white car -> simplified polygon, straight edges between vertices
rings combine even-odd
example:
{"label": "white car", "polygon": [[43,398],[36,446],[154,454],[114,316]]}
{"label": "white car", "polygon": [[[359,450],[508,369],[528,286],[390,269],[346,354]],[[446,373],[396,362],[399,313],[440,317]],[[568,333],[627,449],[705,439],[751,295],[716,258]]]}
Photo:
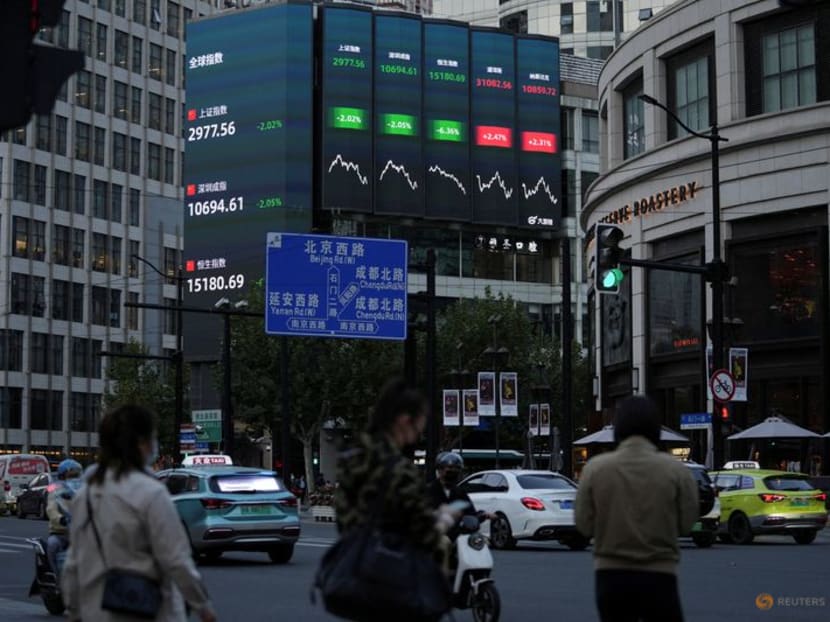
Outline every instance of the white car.
{"label": "white car", "polygon": [[577,489],[576,484],[566,477],[549,471],[509,470],[494,470],[476,473],[465,479],[460,486],[470,497],[477,511],[484,511],[496,516],[490,523],[490,537],[493,548],[500,549],[513,548],[518,540],[528,540],[541,541],[556,540],[574,550],[583,550],[590,542],[576,530],[573,510]]}

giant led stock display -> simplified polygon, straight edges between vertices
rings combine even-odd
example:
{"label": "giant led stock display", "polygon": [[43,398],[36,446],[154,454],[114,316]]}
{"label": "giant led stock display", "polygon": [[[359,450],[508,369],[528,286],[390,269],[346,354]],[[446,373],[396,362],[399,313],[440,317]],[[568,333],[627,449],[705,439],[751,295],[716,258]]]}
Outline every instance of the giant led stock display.
{"label": "giant led stock display", "polygon": [[[241,297],[252,281],[262,278],[265,262],[265,234],[269,231],[306,231],[311,227],[313,179],[313,12],[310,4],[286,4],[239,12],[189,23],[187,30],[188,48],[184,129],[185,136],[184,205],[185,224],[184,249],[185,293],[189,307],[211,308],[221,297]],[[197,314],[188,314],[185,325],[189,353],[215,355],[215,345],[199,336],[213,321]]]}

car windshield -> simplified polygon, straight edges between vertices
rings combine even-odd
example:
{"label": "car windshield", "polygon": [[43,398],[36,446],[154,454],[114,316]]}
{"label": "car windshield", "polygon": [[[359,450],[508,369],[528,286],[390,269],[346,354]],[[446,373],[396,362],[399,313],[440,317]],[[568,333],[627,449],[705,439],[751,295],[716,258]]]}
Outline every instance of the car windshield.
{"label": "car windshield", "polygon": [[254,474],[232,474],[217,476],[211,479],[211,489],[215,492],[230,493],[278,492],[283,490],[280,482],[274,475],[252,473]]}
{"label": "car windshield", "polygon": [[806,479],[797,477],[776,476],[765,478],[764,482],[768,489],[778,491],[801,491],[816,490],[815,486]]}
{"label": "car windshield", "polygon": [[707,485],[711,485],[711,480],[708,474],[705,469],[700,468],[690,467],[690,470],[697,481],[703,483]]}
{"label": "car windshield", "polygon": [[573,490],[575,487],[571,482],[562,477],[552,474],[530,474],[528,475],[521,475],[517,476],[517,480],[521,489],[532,490]]}

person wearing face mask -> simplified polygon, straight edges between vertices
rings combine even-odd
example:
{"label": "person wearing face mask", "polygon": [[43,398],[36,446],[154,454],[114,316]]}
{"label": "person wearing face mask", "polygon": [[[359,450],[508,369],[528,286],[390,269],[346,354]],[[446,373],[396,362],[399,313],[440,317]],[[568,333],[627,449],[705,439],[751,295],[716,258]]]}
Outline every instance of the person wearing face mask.
{"label": "person wearing face mask", "polygon": [[[433,508],[437,509],[443,506],[458,501],[468,503],[461,516],[472,516],[482,519],[486,517],[482,512],[481,516],[476,510],[468,494],[457,485],[462,479],[464,464],[463,457],[453,452],[443,452],[436,458],[436,477],[428,487],[429,500]],[[448,531],[447,535],[451,541],[455,541],[460,531],[457,523]]]}
{"label": "person wearing face mask", "polygon": [[154,619],[158,622],[184,622],[187,618],[185,600],[202,622],[215,622],[216,615],[191,554],[188,537],[165,486],[155,478],[149,468],[157,458],[155,415],[140,406],[124,405],[104,415],[99,428],[100,448],[96,468],[87,473],[87,483],[73,500],[73,518],[70,528],[70,548],[61,579],[62,592],[70,621],[111,622],[136,618],[117,610],[118,603],[113,603],[111,585],[113,574],[142,577],[145,602],[156,602]]}
{"label": "person wearing face mask", "polygon": [[[370,521],[372,511],[379,507],[380,516],[375,517],[378,523],[408,539],[412,545],[431,554],[440,565],[445,565],[447,554],[445,532],[455,524],[458,515],[444,505],[437,510],[430,505],[423,479],[411,459],[407,457],[421,439],[427,421],[428,403],[421,393],[407,386],[406,382],[399,379],[389,382],[382,392],[371,414],[368,429],[359,436],[354,447],[342,453],[339,462],[338,486],[335,496],[335,505],[338,527],[341,533],[364,526]],[[377,495],[383,495],[382,503],[378,503]]]}

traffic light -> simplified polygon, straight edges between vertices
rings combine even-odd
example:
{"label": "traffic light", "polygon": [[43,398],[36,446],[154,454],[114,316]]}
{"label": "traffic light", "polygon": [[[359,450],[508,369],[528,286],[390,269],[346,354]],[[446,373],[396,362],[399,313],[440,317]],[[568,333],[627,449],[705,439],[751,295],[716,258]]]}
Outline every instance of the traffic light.
{"label": "traffic light", "polygon": [[622,252],[618,245],[624,236],[622,229],[614,225],[602,224],[597,224],[595,239],[595,260],[594,283],[596,292],[600,294],[617,294],[624,277],[623,273],[619,266],[620,257]]}
{"label": "traffic light", "polygon": [[731,404],[723,404],[719,406],[719,413],[720,419],[722,423],[731,423],[732,413]]}
{"label": "traffic light", "polygon": [[3,96],[0,100],[0,131],[25,126],[33,113],[44,115],[51,112],[56,98],[63,84],[70,76],[84,67],[84,56],[80,51],[68,50],[34,43],[33,39],[42,26],[56,26],[60,20],[64,0],[1,0],[0,5],[0,55]]}

